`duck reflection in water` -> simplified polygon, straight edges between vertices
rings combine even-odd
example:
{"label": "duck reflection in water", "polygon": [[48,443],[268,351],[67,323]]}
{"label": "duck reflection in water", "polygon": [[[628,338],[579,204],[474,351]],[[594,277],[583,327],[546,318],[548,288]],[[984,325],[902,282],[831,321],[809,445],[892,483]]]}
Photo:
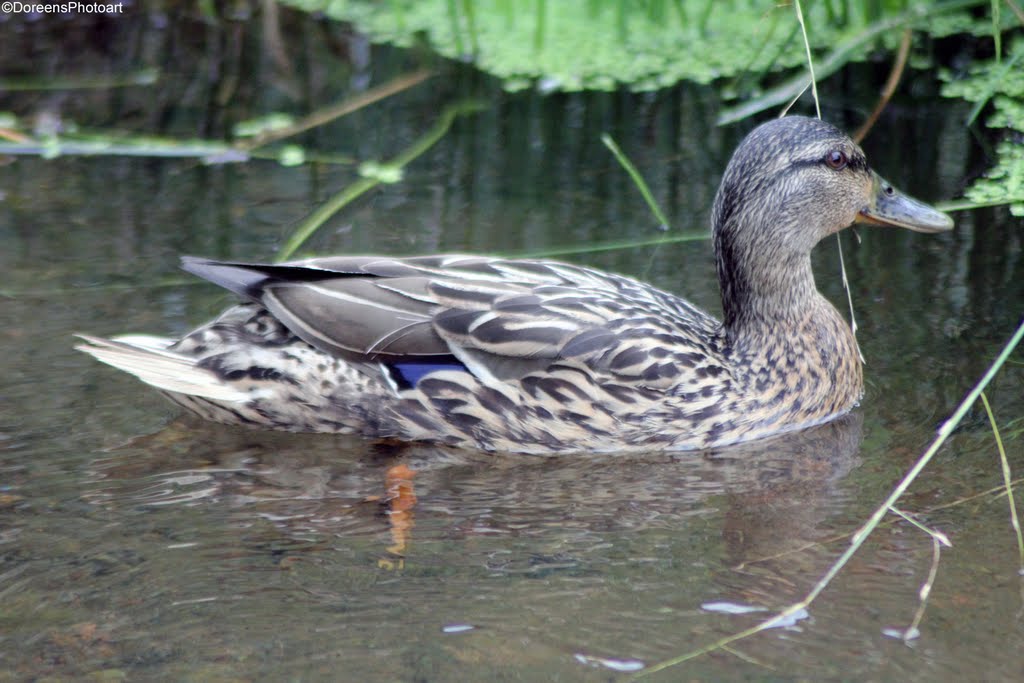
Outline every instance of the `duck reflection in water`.
{"label": "duck reflection in water", "polygon": [[250,552],[296,555],[348,546],[354,540],[379,536],[377,560],[382,568],[399,569],[416,560],[417,524],[424,528],[428,542],[485,539],[536,538],[526,555],[508,550],[499,542],[497,555],[479,561],[492,571],[530,574],[556,567],[586,569],[593,557],[565,551],[596,535],[610,540],[667,529],[677,535],[699,520],[719,519],[728,569],[770,558],[820,540],[828,532],[818,530],[845,498],[841,481],[858,462],[862,415],[855,412],[824,425],[742,445],[695,454],[594,455],[581,458],[494,457],[477,451],[391,442],[368,446],[357,440],[209,428],[190,418],[116,449],[94,463],[94,480],[87,498],[108,507],[228,504],[243,538],[255,517],[273,521],[274,533],[244,543]]}

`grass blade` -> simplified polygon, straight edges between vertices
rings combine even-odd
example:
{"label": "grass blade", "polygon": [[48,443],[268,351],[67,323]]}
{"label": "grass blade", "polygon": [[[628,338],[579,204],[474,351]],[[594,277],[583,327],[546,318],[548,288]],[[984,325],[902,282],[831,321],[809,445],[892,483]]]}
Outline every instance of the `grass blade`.
{"label": "grass blade", "polygon": [[374,165],[379,172],[361,178],[340,191],[318,208],[300,224],[277,254],[277,260],[285,260],[291,257],[329,218],[356,199],[385,181],[386,177],[390,174],[397,176],[403,168],[428,150],[446,134],[453,122],[458,116],[479,111],[483,106],[475,100],[468,100],[447,107],[432,128],[408,148],[388,162]]}
{"label": "grass blade", "polygon": [[666,231],[670,226],[669,221],[658,205],[645,181],[637,169],[621,150],[609,134],[603,132],[601,140],[628,173],[658,222],[661,229]]}
{"label": "grass blade", "polygon": [[1003,443],[993,412],[985,394],[981,392],[981,398],[993,431],[999,453],[1005,489],[1010,510],[1011,523],[1016,535],[1020,560],[1019,574],[1024,577],[1024,539],[1014,500],[1011,472]]}

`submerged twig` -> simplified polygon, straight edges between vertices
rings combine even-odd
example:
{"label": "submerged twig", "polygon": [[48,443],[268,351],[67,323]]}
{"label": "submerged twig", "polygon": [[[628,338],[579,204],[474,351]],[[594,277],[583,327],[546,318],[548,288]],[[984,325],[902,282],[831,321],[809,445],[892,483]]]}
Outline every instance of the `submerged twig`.
{"label": "submerged twig", "polygon": [[930,536],[932,540],[933,550],[932,562],[928,574],[919,591],[919,605],[909,625],[904,630],[894,629],[885,629],[883,633],[899,638],[906,643],[919,637],[920,633],[919,627],[927,607],[928,600],[936,578],[941,556],[941,547],[952,547],[951,543],[945,534],[927,526],[914,517],[892,505],[890,510]]}
{"label": "submerged twig", "polygon": [[772,671],[778,671],[778,669],[764,662],[758,660],[751,656],[727,646],[722,648],[723,650],[743,661]]}
{"label": "submerged twig", "polygon": [[287,145],[243,151],[225,142],[201,139],[185,140],[148,136],[137,136],[116,134],[64,137],[33,138],[12,130],[0,128],[0,155],[35,156],[50,159],[66,156],[109,156],[180,159],[196,159],[207,165],[242,163],[255,159],[275,160],[284,165],[312,163],[352,165],[356,160],[346,155],[310,152],[295,145]]}
{"label": "submerged twig", "polygon": [[5,126],[0,126],[0,140],[4,140],[16,143],[29,143],[33,140],[28,136],[21,132]]}
{"label": "submerged twig", "polygon": [[[124,156],[170,158],[199,158],[205,163],[226,163],[247,161],[251,158],[274,158],[285,163],[291,148],[266,150],[259,149],[269,144],[317,127],[416,85],[431,76],[431,72],[422,70],[395,79],[337,104],[317,111],[297,122],[263,132],[250,139],[232,144],[207,140],[178,140],[148,136],[125,136],[119,135],[34,138],[6,128],[0,130],[0,154],[17,155],[33,155],[49,158],[68,155],[79,156]],[[349,163],[348,159],[327,155],[311,155],[299,149],[299,162],[305,161],[323,161],[329,163]],[[78,81],[76,87],[114,87],[120,83],[108,81],[84,84]],[[0,90],[17,88],[5,88],[5,82],[0,79]],[[67,87],[73,87],[72,83],[61,83]]]}
{"label": "submerged twig", "polygon": [[941,448],[1024,337],[1024,322],[1022,322],[982,377],[968,393],[948,420],[942,424],[935,439],[886,499],[875,511],[864,525],[852,535],[850,545],[802,600],[787,607],[774,616],[740,632],[722,638],[703,647],[657,663],[634,675],[635,679],[672,667],[756,634],[772,627],[782,620],[800,612],[810,606],[845,566],[870,535],[879,525],[886,514]]}

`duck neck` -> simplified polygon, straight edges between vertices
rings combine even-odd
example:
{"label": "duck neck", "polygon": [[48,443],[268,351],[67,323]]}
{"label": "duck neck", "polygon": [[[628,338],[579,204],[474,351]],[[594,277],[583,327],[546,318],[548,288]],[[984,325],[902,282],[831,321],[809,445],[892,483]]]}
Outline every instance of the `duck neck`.
{"label": "duck neck", "polygon": [[778,248],[753,249],[748,245],[737,245],[718,233],[715,242],[718,276],[721,289],[725,331],[731,344],[735,344],[745,337],[761,338],[765,335],[791,328],[794,323],[821,309],[820,304],[824,303],[827,310],[835,311],[816,290],[809,253],[788,251]]}

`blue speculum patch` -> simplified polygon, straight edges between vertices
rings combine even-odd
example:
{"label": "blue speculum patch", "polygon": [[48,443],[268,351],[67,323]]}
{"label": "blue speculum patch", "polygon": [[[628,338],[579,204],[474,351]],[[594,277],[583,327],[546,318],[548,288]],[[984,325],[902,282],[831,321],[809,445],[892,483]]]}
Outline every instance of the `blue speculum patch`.
{"label": "blue speculum patch", "polygon": [[436,361],[422,362],[411,361],[387,364],[393,379],[400,389],[414,388],[424,377],[433,372],[444,370],[453,370],[469,372],[465,365],[454,358],[440,363]]}

